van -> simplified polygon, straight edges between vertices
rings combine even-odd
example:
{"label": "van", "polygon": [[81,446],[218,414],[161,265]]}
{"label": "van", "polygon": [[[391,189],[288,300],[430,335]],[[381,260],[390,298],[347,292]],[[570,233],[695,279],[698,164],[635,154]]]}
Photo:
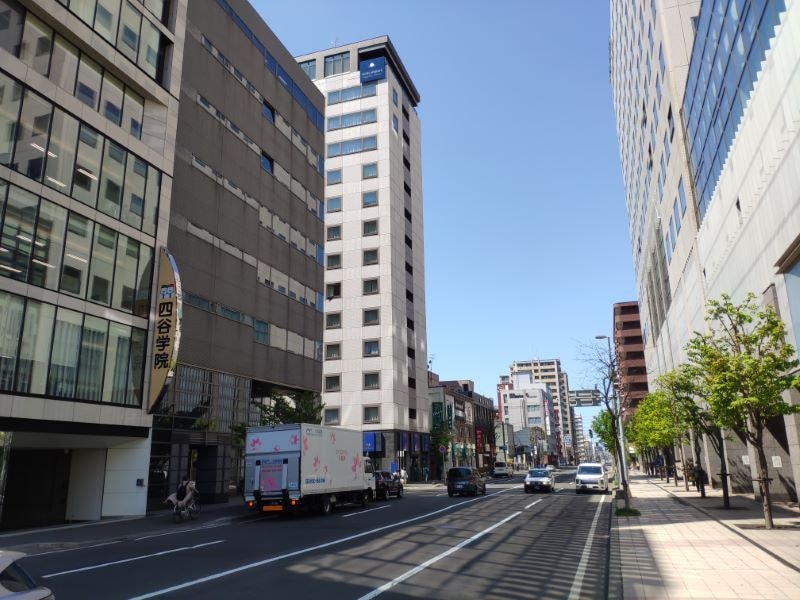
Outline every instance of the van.
{"label": "van", "polygon": [[456,494],[460,495],[465,494],[475,496],[479,493],[486,496],[486,481],[482,475],[477,469],[470,467],[453,467],[448,470],[446,479],[448,496],[452,497]]}
{"label": "van", "polygon": [[508,467],[507,463],[500,461],[494,463],[493,474],[494,477],[513,477]]}

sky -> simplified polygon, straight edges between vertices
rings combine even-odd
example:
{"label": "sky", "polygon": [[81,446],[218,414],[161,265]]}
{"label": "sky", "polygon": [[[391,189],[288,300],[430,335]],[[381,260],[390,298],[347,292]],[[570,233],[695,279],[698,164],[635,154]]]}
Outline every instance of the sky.
{"label": "sky", "polygon": [[[388,34],[422,97],[417,109],[421,121],[428,357],[442,379],[472,379],[477,392],[496,400],[496,384],[514,360],[560,358],[573,390],[601,384],[582,357],[596,335],[612,335],[612,303],[636,299],[625,204],[608,71],[609,1],[555,2],[544,0],[508,0],[492,3],[469,0],[407,0],[403,2],[342,0],[250,0],[271,29],[294,56]],[[596,410],[583,409],[586,429]]]}

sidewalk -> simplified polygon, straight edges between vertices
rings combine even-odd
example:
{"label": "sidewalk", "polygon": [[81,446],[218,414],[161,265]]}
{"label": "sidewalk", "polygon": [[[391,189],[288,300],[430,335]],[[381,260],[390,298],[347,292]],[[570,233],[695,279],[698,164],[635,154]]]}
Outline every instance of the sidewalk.
{"label": "sidewalk", "polygon": [[[631,506],[641,512],[640,517],[613,517],[611,579],[621,575],[621,597],[634,599],[653,598],[709,598],[800,599],[800,511],[787,505],[772,505],[776,530],[763,530],[763,514],[760,503],[746,496],[731,495],[731,510],[722,509],[722,491],[707,489],[705,500],[691,487],[687,493],[681,480],[678,487],[643,475],[633,475],[630,482]],[[617,500],[617,506],[623,506],[623,500]]]}

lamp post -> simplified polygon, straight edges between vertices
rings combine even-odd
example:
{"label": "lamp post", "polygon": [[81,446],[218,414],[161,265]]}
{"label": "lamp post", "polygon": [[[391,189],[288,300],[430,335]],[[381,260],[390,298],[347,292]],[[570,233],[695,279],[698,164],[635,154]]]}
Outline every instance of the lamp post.
{"label": "lamp post", "polygon": [[612,395],[612,405],[616,413],[617,425],[617,437],[616,441],[618,448],[618,466],[620,474],[620,482],[624,495],[626,506],[628,502],[627,481],[627,464],[625,448],[625,441],[621,405],[621,399],[618,397],[615,383],[617,374],[616,363],[613,357],[611,347],[611,337],[604,335],[597,335],[594,339],[604,339],[607,341],[608,355],[608,371],[609,383]]}

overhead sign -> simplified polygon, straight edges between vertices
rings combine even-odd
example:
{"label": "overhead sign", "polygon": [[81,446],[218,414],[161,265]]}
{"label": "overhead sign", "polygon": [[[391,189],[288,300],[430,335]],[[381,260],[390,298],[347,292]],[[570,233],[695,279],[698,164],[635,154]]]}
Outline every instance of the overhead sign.
{"label": "overhead sign", "polygon": [[361,61],[359,66],[360,76],[360,82],[362,83],[379,80],[385,78],[385,57],[377,57],[370,59]]}
{"label": "overhead sign", "polygon": [[571,447],[572,445],[572,436],[568,434],[564,435],[564,443],[567,447]]}
{"label": "overhead sign", "polygon": [[148,405],[148,409],[152,409],[163,389],[170,381],[174,375],[180,341],[180,324],[182,316],[182,293],[179,272],[173,257],[166,248],[162,246],[159,259],[158,278],[154,331],[152,338],[152,364]]}

